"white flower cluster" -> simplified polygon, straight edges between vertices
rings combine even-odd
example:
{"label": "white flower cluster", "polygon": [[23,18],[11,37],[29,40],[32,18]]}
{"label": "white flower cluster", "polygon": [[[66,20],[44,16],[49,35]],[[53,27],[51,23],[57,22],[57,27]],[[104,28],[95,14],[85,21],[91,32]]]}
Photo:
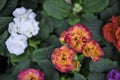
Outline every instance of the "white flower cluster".
{"label": "white flower cluster", "polygon": [[32,13],[32,9],[26,9],[23,7],[15,9],[14,13],[13,11],[13,16],[15,17],[13,22],[10,23],[8,28],[8,32],[12,35],[7,39],[6,44],[7,48],[10,53],[14,54],[19,55],[23,53],[24,53],[24,51],[27,46],[27,38],[31,38],[33,36],[37,35],[39,31],[39,29],[38,24],[40,23],[35,20],[36,15],[33,11]]}

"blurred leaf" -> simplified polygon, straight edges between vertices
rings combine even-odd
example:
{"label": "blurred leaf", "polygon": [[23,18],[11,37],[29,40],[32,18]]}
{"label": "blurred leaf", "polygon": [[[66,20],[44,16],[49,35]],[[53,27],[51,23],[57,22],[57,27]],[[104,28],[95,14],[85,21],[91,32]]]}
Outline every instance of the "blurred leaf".
{"label": "blurred leaf", "polygon": [[50,31],[48,30],[50,29],[48,25],[46,25],[44,18],[42,21],[41,19],[39,26],[40,24],[40,30],[38,34],[37,35],[39,38],[40,36],[40,39],[44,40],[48,38],[49,36]]}
{"label": "blurred leaf", "polygon": [[1,74],[0,76],[0,80],[13,80],[12,76],[10,75],[12,74]]}
{"label": "blurred leaf", "polygon": [[62,0],[46,0],[46,1],[43,6],[44,10],[46,11],[48,15],[58,19],[63,19],[68,16],[69,16],[70,12],[71,9],[69,5],[67,4]]}
{"label": "blurred leaf", "polygon": [[71,26],[72,25],[76,24],[81,21],[80,20],[79,16],[75,15],[71,15],[70,17],[69,15],[68,22]]}
{"label": "blurred leaf", "polygon": [[76,74],[75,72],[74,76],[74,80],[86,80],[84,76],[80,74]]}
{"label": "blurred leaf", "polygon": [[104,53],[104,57],[108,58],[112,58],[114,54],[113,47],[109,47],[111,46],[108,47],[104,47],[103,49]]}
{"label": "blurred leaf", "polygon": [[0,0],[0,12],[5,5],[7,1],[8,0]]}
{"label": "blurred leaf", "polygon": [[4,56],[8,56],[9,54],[7,52],[5,42],[8,37],[8,32],[6,30],[4,33],[0,35],[0,55]]}
{"label": "blurred leaf", "polygon": [[50,70],[46,70],[44,71],[45,75],[45,80],[60,80],[60,77],[57,71],[49,69]]}
{"label": "blurred leaf", "polygon": [[7,3],[6,4],[0,13],[0,16],[7,16],[11,14],[16,7],[18,2],[18,0],[7,0]]}
{"label": "blurred leaf", "polygon": [[115,3],[111,6],[105,9],[101,12],[100,17],[102,20],[107,20],[108,21],[112,16],[116,16],[116,15],[120,14],[120,2],[117,2]]}
{"label": "blurred leaf", "polygon": [[107,80],[105,78],[105,74],[101,73],[90,73],[88,77],[88,80]]}
{"label": "blurred leaf", "polygon": [[81,21],[87,28],[89,28],[93,35],[93,39],[97,41],[99,41],[103,38],[102,34],[102,30],[101,32],[102,28],[102,24],[103,22],[97,18],[98,17],[92,14],[84,14],[83,16],[82,14]]}
{"label": "blurred leaf", "polygon": [[105,72],[114,68],[114,69],[118,67],[118,65],[116,61],[111,61],[113,60],[101,58],[98,62],[90,62],[89,66],[89,70],[92,72]]}
{"label": "blurred leaf", "polygon": [[4,32],[6,30],[7,30],[8,25],[12,20],[14,18],[10,17],[0,17],[0,34]]}
{"label": "blurred leaf", "polygon": [[109,2],[109,0],[83,0],[83,10],[88,13],[100,12],[101,11],[107,6],[108,6]]}
{"label": "blurred leaf", "polygon": [[61,46],[61,42],[59,40],[55,35],[51,35],[48,39],[47,41],[49,45],[53,45],[54,48],[60,47]]}
{"label": "blurred leaf", "polygon": [[25,69],[27,69],[30,65],[30,60],[25,60],[21,62],[16,65],[13,70],[12,73],[13,78],[16,78],[13,80],[16,80],[18,73]]}

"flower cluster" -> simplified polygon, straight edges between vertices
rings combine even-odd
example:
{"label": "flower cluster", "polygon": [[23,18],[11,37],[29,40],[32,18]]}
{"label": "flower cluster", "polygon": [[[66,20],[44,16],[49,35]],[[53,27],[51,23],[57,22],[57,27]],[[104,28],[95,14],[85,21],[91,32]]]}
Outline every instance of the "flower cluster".
{"label": "flower cluster", "polygon": [[23,7],[15,9],[14,13],[13,11],[14,21],[9,24],[8,30],[11,35],[6,42],[6,45],[9,52],[13,54],[19,55],[25,52],[24,51],[24,50],[27,46],[27,38],[31,38],[33,36],[37,35],[39,30],[38,24],[39,24],[35,19],[36,15],[33,11],[32,13],[32,9],[28,9],[28,10]]}
{"label": "flower cluster", "polygon": [[58,48],[56,48],[53,52],[52,56],[51,57],[52,62],[56,68],[57,69],[62,72],[67,72],[71,71],[78,70],[78,69],[80,66],[80,62],[76,59],[74,59],[78,56],[74,53],[81,53],[82,51],[83,55],[87,56],[85,57],[90,57],[93,59],[91,60],[95,62],[98,61],[101,57],[102,55],[103,57],[103,51],[100,46],[96,41],[92,40],[92,34],[89,29],[88,29],[84,26],[81,24],[75,24],[74,26],[70,27],[67,31],[63,31],[59,39],[64,44],[62,47]]}
{"label": "flower cluster", "polygon": [[120,51],[120,16],[116,16],[115,18],[114,16],[109,20],[112,21],[108,23],[103,26],[103,33],[104,37],[107,41],[111,43]]}
{"label": "flower cluster", "polygon": [[92,40],[92,34],[89,29],[88,29],[84,26],[81,24],[77,24],[71,27],[66,31],[65,31],[61,34],[60,38],[59,38],[61,42],[67,44],[74,52],[81,53],[82,51],[83,55],[85,55],[87,57],[91,57],[94,62],[99,60],[102,55],[103,57],[103,51],[100,46],[96,41]]}
{"label": "flower cluster", "polygon": [[54,64],[56,68],[57,69],[62,72],[68,72],[78,68],[79,62],[78,61],[74,61],[75,55],[75,53],[73,52],[74,51],[69,48],[70,47],[65,46],[61,46],[63,47],[57,48],[55,49],[51,57],[53,65]]}
{"label": "flower cluster", "polygon": [[113,69],[113,70],[110,71],[107,75],[107,80],[120,80],[120,72],[118,71]]}
{"label": "flower cluster", "polygon": [[21,71],[18,75],[18,80],[44,80],[44,75],[41,71],[30,68],[29,69]]}

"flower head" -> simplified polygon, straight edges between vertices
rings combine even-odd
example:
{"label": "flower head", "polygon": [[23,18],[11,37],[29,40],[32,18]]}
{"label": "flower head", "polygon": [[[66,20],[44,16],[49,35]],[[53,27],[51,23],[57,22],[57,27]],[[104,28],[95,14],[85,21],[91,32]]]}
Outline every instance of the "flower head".
{"label": "flower head", "polygon": [[76,52],[81,52],[82,50],[83,44],[84,46],[86,42],[92,39],[92,34],[86,27],[81,24],[77,24],[68,29],[65,39],[65,41],[68,45],[69,44],[70,47]]}
{"label": "flower head", "polygon": [[101,55],[102,57],[104,53],[100,46],[96,41],[92,40],[88,42],[87,42],[85,46],[84,46],[82,51],[85,56],[87,57],[91,57],[93,62],[94,62],[98,61],[101,57]]}
{"label": "flower head", "polygon": [[115,18],[114,16],[110,19],[112,22],[113,23],[116,25],[120,26],[120,16],[116,16]]}
{"label": "flower head", "polygon": [[[112,43],[116,42],[116,38],[115,33],[118,27],[116,26],[112,23],[106,23],[108,24],[104,25],[103,30],[103,34],[105,38],[108,42],[112,42]],[[117,36],[117,33],[116,34]]]}
{"label": "flower head", "polygon": [[73,60],[75,56],[75,54],[71,49],[66,46],[61,46],[63,47],[57,48],[55,49],[51,57],[52,62],[53,64],[56,68],[58,70],[62,72],[68,72],[72,70],[73,68]]}
{"label": "flower head", "polygon": [[60,39],[60,42],[64,44],[65,42],[65,38],[67,34],[67,31],[63,31],[60,36],[59,41]]}
{"label": "flower head", "polygon": [[44,80],[44,75],[41,71],[30,68],[30,69],[25,70],[21,71],[18,75],[18,80]]}
{"label": "flower head", "polygon": [[113,69],[113,70],[110,71],[107,75],[107,80],[120,80],[120,72],[118,71]]}
{"label": "flower head", "polygon": [[12,54],[20,55],[20,54],[24,53],[25,48],[27,47],[27,38],[25,36],[16,34],[13,34],[7,39],[6,44],[8,51]]}

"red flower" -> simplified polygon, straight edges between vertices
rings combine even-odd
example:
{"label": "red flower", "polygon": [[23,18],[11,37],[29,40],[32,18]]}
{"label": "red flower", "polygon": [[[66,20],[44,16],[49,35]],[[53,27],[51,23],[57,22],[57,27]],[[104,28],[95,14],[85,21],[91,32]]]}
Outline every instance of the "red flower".
{"label": "red flower", "polygon": [[58,70],[62,72],[67,72],[72,71],[73,67],[73,60],[75,56],[75,54],[71,49],[66,46],[61,46],[63,47],[57,48],[55,49],[51,57],[52,62],[53,64],[56,68]]}
{"label": "red flower", "polygon": [[65,41],[68,45],[69,43],[69,45],[75,52],[79,52],[79,54],[82,50],[83,44],[84,46],[86,42],[92,39],[92,34],[86,27],[81,24],[77,24],[75,25],[70,28],[69,29],[67,32],[67,34],[65,38]]}
{"label": "red flower", "polygon": [[88,42],[87,42],[85,46],[84,46],[82,51],[85,56],[87,57],[91,57],[93,62],[94,62],[98,61],[101,57],[101,55],[102,57],[104,53],[102,49],[98,43],[96,41],[92,40]]}
{"label": "red flower", "polygon": [[120,16],[116,16],[115,18],[114,16],[110,19],[112,22],[113,23],[116,25],[120,26]]}
{"label": "red flower", "polygon": [[103,30],[103,34],[106,40],[109,42],[115,43],[116,41],[115,33],[118,27],[116,26],[112,23],[106,23],[108,24],[104,25]]}
{"label": "red flower", "polygon": [[113,44],[120,52],[120,40],[115,43]]}
{"label": "red flower", "polygon": [[30,68],[31,69],[24,70],[20,72],[18,76],[18,80],[44,80],[44,75],[41,71]]}

